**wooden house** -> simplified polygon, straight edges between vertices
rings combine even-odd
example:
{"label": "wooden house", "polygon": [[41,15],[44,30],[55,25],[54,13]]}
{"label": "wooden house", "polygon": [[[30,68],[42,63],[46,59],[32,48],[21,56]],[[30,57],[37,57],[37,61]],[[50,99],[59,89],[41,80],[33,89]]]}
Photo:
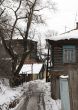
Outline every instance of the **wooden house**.
{"label": "wooden house", "polygon": [[[27,59],[26,57],[26,61],[30,61],[28,60],[31,59],[34,61],[35,59],[37,61],[38,60],[37,51],[37,41],[32,40],[28,39],[27,42],[27,48],[26,46],[27,50],[31,50],[30,54],[29,54]],[[12,47],[16,53],[19,53],[17,54],[21,55],[24,49],[24,47],[25,43],[24,43],[23,39],[13,39],[12,42]],[[9,41],[7,39],[7,44],[9,44]]]}
{"label": "wooden house", "polygon": [[[2,44],[1,38],[0,40],[0,78],[5,78],[3,77],[8,78],[10,75],[11,77],[11,58],[10,57],[6,52]],[[8,69],[8,67],[9,67],[9,68]]]}
{"label": "wooden house", "polygon": [[[0,39],[0,77],[5,77],[10,78],[11,76],[11,58],[10,57],[5,50],[1,41]],[[33,62],[34,63],[35,62],[39,62],[39,59],[37,55],[37,41],[29,40],[28,38],[27,45],[27,49],[30,50],[31,49],[32,50],[28,57],[26,58],[24,63],[27,64],[29,64]],[[23,43],[24,44],[22,39],[15,39],[13,40],[12,41],[12,48],[14,48],[14,51],[18,53],[19,55],[19,57],[22,53],[24,49]],[[9,43],[8,39],[7,42],[6,40],[7,44]],[[9,69],[8,67],[9,65]]]}
{"label": "wooden house", "polygon": [[[49,67],[48,68],[47,79],[50,75],[51,81],[51,86],[52,94],[51,94],[54,99],[60,98],[59,81],[59,76],[62,75],[68,75],[69,77],[69,85],[70,97],[70,101],[72,108],[71,106],[71,110],[77,110],[78,108],[78,22],[77,24],[77,28],[70,31],[64,33],[60,35],[52,37],[53,38],[49,38],[45,41],[47,41],[48,49],[48,56],[49,56],[48,60],[51,59],[50,62],[52,65]],[[50,53],[52,54],[49,54]]]}

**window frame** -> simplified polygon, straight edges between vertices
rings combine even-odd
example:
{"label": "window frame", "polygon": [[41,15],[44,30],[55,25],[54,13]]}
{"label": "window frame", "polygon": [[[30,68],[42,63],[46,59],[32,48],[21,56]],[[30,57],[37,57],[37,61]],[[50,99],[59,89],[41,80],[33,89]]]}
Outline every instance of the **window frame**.
{"label": "window frame", "polygon": [[[68,63],[66,64],[71,64],[76,63],[76,49],[75,45],[64,45],[63,48],[63,64]],[[65,58],[65,49],[67,52],[66,54],[68,54],[68,58]],[[73,53],[73,57],[72,55]],[[73,51],[73,52],[72,53],[72,51]],[[70,59],[70,57],[71,57],[71,58]]]}

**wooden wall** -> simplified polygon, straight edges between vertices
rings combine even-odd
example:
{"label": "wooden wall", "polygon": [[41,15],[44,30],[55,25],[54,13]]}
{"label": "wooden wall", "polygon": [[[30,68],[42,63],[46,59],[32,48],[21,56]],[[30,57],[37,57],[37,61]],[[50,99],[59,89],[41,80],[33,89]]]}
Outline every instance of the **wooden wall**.
{"label": "wooden wall", "polygon": [[[53,46],[51,50],[52,51],[52,55],[51,58],[52,56],[53,65],[51,73],[52,77],[51,80],[52,82],[51,83],[52,97],[54,97],[54,99],[56,99],[60,96],[56,94],[59,94],[59,92],[57,92],[59,87],[58,77],[63,74],[63,75],[67,75],[68,74],[70,78],[69,83],[69,87],[71,88],[70,93],[70,98],[71,98],[73,98],[69,100],[73,100],[70,102],[73,103],[73,107],[74,107],[78,108],[78,94],[77,96],[78,92],[77,94],[78,90],[78,68],[77,70],[78,66],[78,47],[76,44],[76,63],[72,64],[63,64],[63,48],[62,47],[64,46],[61,45],[57,46],[59,45],[54,45],[56,46]],[[78,110],[76,109],[70,109],[73,110]],[[57,86],[58,84],[58,88]],[[71,96],[72,94],[72,97]]]}
{"label": "wooden wall", "polygon": [[68,72],[69,76],[69,86],[70,96],[70,100],[71,110],[78,110],[78,64],[74,65],[68,65],[66,68]]}
{"label": "wooden wall", "polygon": [[78,45],[76,45],[76,63],[78,63]]}
{"label": "wooden wall", "polygon": [[[57,44],[56,46],[52,46],[51,49],[51,54],[53,66],[52,69],[55,70],[64,70],[64,66],[67,65],[63,63],[63,45],[59,45],[59,47]],[[77,64],[78,62],[78,46],[76,45],[75,44],[76,48],[76,60],[75,64]]]}
{"label": "wooden wall", "polygon": [[[24,41],[21,39],[14,39],[12,42],[12,47],[16,53],[21,54],[23,53],[24,47]],[[36,58],[37,56],[37,42],[36,41],[28,40],[27,41],[27,50],[31,50],[31,52],[29,56],[31,57],[29,58]],[[7,44],[9,44],[9,41],[7,39]]]}
{"label": "wooden wall", "polygon": [[62,46],[54,46],[56,47],[52,47],[52,55],[53,67],[54,70],[61,70],[63,67],[63,57],[62,59],[63,55],[62,57],[63,53],[62,50]]}

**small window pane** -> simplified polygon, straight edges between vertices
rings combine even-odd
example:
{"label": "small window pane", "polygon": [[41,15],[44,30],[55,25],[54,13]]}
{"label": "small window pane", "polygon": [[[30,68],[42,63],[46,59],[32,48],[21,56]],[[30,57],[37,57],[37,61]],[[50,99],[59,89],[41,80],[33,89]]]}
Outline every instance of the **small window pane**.
{"label": "small window pane", "polygon": [[64,46],[63,49],[63,63],[75,63],[76,59],[76,58],[75,55],[76,57],[75,52],[75,46]]}

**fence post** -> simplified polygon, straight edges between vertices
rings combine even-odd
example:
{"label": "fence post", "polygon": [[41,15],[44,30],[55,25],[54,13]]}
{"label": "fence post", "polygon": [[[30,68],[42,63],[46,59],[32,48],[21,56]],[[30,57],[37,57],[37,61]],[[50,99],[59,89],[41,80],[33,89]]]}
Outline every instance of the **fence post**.
{"label": "fence post", "polygon": [[68,76],[60,76],[60,90],[61,102],[62,110],[70,110],[70,104],[69,91],[68,80]]}

